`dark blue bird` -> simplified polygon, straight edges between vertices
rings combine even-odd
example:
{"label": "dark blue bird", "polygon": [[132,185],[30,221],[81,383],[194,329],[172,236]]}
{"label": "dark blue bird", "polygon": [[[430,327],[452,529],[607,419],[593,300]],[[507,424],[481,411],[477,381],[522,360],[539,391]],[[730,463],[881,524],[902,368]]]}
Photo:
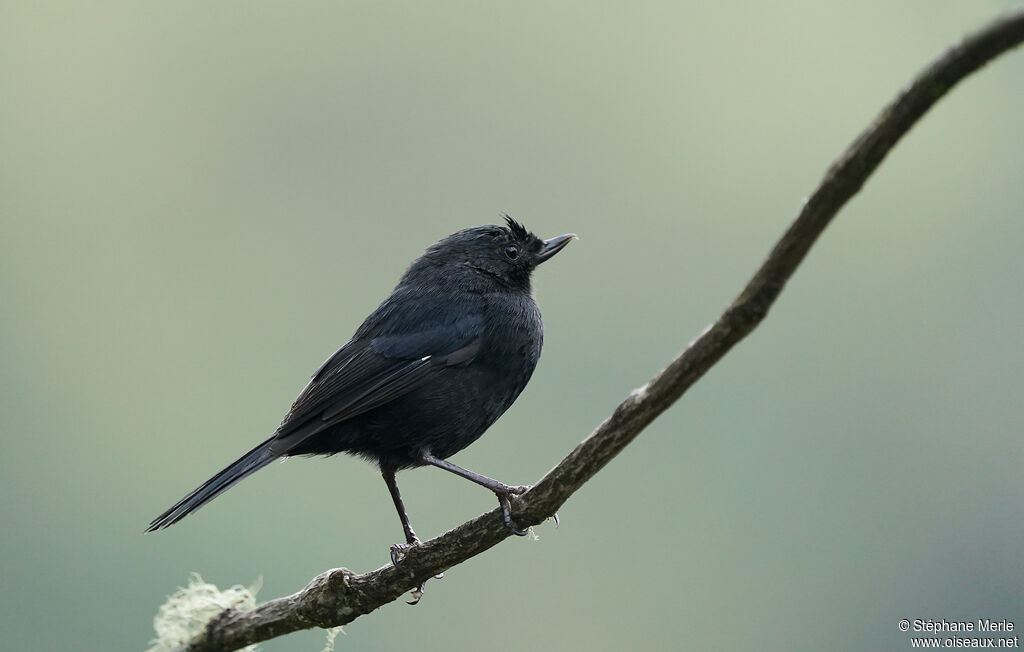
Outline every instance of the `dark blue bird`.
{"label": "dark blue bird", "polygon": [[395,478],[396,471],[426,465],[436,466],[478,483],[497,494],[506,525],[517,534],[525,534],[510,519],[510,499],[527,488],[507,485],[445,461],[477,439],[517,398],[532,375],[541,352],[543,337],[542,317],[531,295],[531,272],[576,238],[572,233],[543,241],[506,215],[506,226],[480,226],[459,231],[436,243],[411,264],[390,296],[364,321],[351,340],[324,362],[289,410],[274,435],[228,466],[152,521],[147,532],[170,526],[252,473],[280,457],[350,453],[378,464],[402,522],[407,545],[392,547],[392,560],[418,541],[404,509]]}

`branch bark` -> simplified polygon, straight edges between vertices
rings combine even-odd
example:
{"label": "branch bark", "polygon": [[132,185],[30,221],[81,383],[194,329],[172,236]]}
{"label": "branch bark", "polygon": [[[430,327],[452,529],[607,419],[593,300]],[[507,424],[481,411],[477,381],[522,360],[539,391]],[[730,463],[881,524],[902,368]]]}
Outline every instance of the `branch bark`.
{"label": "branch bark", "polygon": [[[534,525],[552,516],[559,507],[765,318],[767,312],[808,251],[841,207],[860,189],[891,149],[930,108],[958,82],[1024,40],[1024,5],[1008,12],[948,49],[918,74],[837,159],[760,268],[724,313],[663,370],[629,395],[604,422],[535,485],[512,504],[516,523]],[[189,652],[233,650],[302,629],[341,626],[392,601],[424,581],[496,545],[510,535],[497,508],[411,550],[398,567],[387,566],[360,575],[342,567],[323,572],[296,594],[270,601],[248,611],[226,610],[210,623],[204,633],[184,648]]]}

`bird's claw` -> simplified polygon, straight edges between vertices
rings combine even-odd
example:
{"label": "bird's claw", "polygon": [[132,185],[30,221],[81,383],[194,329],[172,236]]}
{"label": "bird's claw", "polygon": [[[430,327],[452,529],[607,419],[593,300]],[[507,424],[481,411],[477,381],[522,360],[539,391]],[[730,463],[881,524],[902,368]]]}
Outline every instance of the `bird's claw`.
{"label": "bird's claw", "polygon": [[501,507],[504,524],[512,533],[518,536],[527,536],[528,530],[519,529],[513,521],[511,515],[511,506],[510,495],[518,495],[524,492],[528,488],[524,487],[513,487],[512,490],[522,489],[522,491],[511,491],[507,494],[498,494],[499,503]]}
{"label": "bird's claw", "polygon": [[419,584],[416,588],[409,592],[413,599],[412,601],[407,601],[407,604],[414,606],[419,603],[425,592],[425,582]]}
{"label": "bird's claw", "polygon": [[417,538],[405,544],[393,544],[390,548],[390,558],[393,566],[397,568],[400,562],[404,559],[408,552],[408,551],[421,544]]}

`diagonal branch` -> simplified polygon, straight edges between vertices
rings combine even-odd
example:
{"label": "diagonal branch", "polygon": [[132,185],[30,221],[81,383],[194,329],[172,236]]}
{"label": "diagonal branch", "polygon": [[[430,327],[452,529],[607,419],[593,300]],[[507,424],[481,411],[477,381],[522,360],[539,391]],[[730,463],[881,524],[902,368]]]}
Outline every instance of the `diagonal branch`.
{"label": "diagonal branch", "polygon": [[[662,371],[627,397],[601,425],[513,505],[514,519],[521,524],[537,524],[554,514],[558,508],[731,349],[760,323],[792,274],[836,213],[860,188],[900,138],[956,83],[1024,40],[1024,6],[1020,6],[956,44],[928,65],[839,157],[755,275],[723,314]],[[270,601],[250,611],[226,610],[209,624],[205,632],[185,648],[190,652],[235,649],[305,628],[341,626],[394,600],[423,581],[494,546],[510,535],[497,508],[411,550],[398,567],[387,566],[361,575],[340,567],[318,575],[299,593]]]}

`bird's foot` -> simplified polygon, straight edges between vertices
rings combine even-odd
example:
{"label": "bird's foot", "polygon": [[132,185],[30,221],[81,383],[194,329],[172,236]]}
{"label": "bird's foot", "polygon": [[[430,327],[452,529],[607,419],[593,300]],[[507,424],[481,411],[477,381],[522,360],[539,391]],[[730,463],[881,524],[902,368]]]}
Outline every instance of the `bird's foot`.
{"label": "bird's foot", "polygon": [[[393,544],[390,549],[390,556],[393,566],[397,568],[410,550],[421,544],[418,538],[413,537],[412,540],[404,544]],[[417,587],[410,592],[413,600],[406,603],[410,605],[416,605],[421,599],[425,592],[425,582],[421,582]],[[438,573],[433,579],[443,579],[444,573]]]}
{"label": "bird's foot", "polygon": [[511,517],[511,498],[525,493],[530,487],[528,486],[505,486],[501,491],[495,491],[498,498],[502,511],[503,520],[506,527],[513,533],[518,536],[527,536],[528,530],[518,528]]}
{"label": "bird's foot", "polygon": [[[397,569],[398,565],[405,557],[410,549],[420,545],[420,541],[413,536],[408,543],[402,544],[393,544],[390,548],[390,556],[393,566]],[[407,601],[407,604],[412,605],[418,604],[425,592],[425,582],[421,582],[416,588],[409,592],[413,599],[412,601]]]}
{"label": "bird's foot", "polygon": [[408,543],[402,544],[393,544],[390,548],[390,557],[393,565],[397,568],[399,564],[405,557],[409,551],[416,546],[420,545],[420,541],[416,538],[412,538]]}

